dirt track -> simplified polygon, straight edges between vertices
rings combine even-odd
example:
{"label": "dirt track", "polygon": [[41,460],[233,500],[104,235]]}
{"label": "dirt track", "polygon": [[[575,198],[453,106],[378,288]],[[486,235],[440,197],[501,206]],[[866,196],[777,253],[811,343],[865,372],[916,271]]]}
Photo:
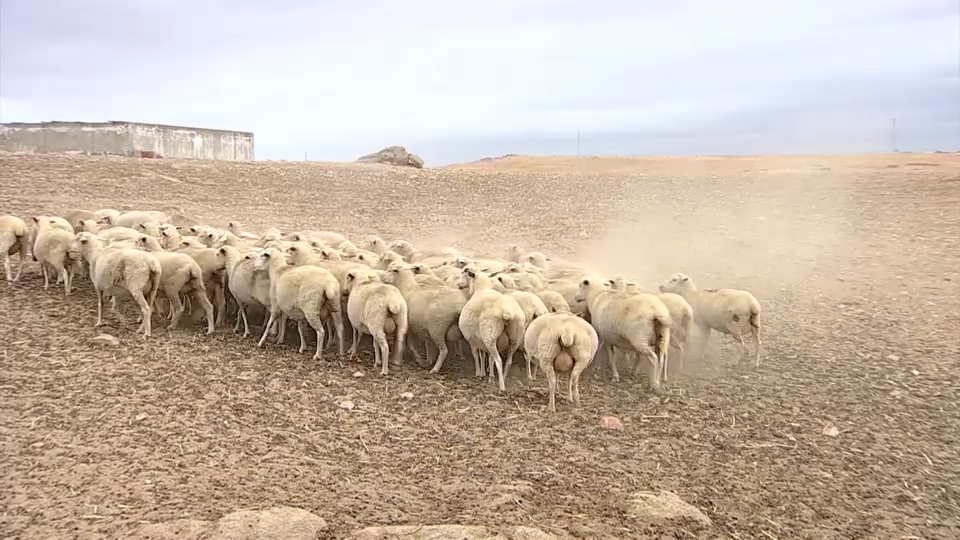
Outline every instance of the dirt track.
{"label": "dirt track", "polygon": [[[752,289],[764,307],[765,354],[762,369],[733,364],[736,347],[713,336],[713,353],[702,363],[689,362],[667,387],[666,403],[654,403],[641,381],[587,378],[581,389],[583,408],[573,409],[562,399],[558,415],[545,413],[545,382],[516,379],[502,396],[489,384],[449,372],[436,378],[411,366],[381,379],[368,359],[363,365],[331,359],[318,365],[289,347],[260,349],[226,330],[206,338],[198,328],[168,334],[160,321],[146,343],[108,317],[108,331],[122,339],[119,348],[93,346],[95,302],[88,284],[67,299],[59,287],[44,292],[36,265],[30,263],[21,284],[0,283],[0,331],[4,337],[0,390],[0,538],[122,537],[141,523],[182,518],[214,519],[239,508],[297,505],[328,520],[333,539],[368,524],[426,523],[528,524],[582,538],[684,537],[684,533],[628,519],[623,502],[637,489],[670,489],[705,512],[715,524],[700,537],[766,538],[960,538],[960,370],[960,158],[949,155],[836,157],[596,160],[526,159],[422,171],[345,164],[200,162],[107,158],[0,155],[1,214],[30,215],[100,207],[176,208],[211,225],[237,218],[249,227],[320,228],[498,252],[507,241],[586,261],[602,272],[627,274],[649,288],[680,270],[706,285]],[[625,431],[604,431],[597,420],[607,413],[623,419]],[[842,431],[835,439],[820,433],[828,420]],[[345,399],[357,405],[350,413],[337,406]]]}

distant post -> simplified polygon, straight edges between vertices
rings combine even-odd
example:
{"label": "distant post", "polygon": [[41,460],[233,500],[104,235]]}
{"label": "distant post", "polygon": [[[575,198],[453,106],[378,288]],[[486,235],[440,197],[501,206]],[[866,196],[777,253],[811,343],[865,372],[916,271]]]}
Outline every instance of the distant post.
{"label": "distant post", "polygon": [[896,137],[896,118],[893,118],[892,121],[891,136],[891,140],[893,154],[898,152],[897,148]]}

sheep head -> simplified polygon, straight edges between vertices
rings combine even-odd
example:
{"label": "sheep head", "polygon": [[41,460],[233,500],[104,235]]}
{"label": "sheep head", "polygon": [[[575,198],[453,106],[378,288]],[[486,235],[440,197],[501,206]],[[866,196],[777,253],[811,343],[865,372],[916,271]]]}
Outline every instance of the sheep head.
{"label": "sheep head", "polygon": [[682,292],[696,288],[692,280],[686,275],[682,273],[675,273],[669,280],[658,286],[661,293],[673,293],[682,294]]}

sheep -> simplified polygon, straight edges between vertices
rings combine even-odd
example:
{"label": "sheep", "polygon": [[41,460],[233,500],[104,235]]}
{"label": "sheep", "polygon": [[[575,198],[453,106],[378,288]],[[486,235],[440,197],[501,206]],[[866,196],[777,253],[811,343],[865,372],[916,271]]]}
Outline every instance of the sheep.
{"label": "sheep", "polygon": [[593,325],[604,344],[614,381],[619,382],[619,378],[613,348],[618,348],[628,353],[636,353],[649,359],[655,369],[650,379],[651,388],[655,391],[659,391],[661,370],[665,367],[671,322],[669,313],[663,303],[653,295],[645,294],[631,294],[609,290],[608,280],[589,276],[581,279],[576,299],[586,301]]}
{"label": "sheep", "polygon": [[113,242],[118,241],[135,241],[143,234],[134,228],[122,227],[117,226],[102,230],[95,234],[105,240]]}
{"label": "sheep", "polygon": [[120,214],[119,210],[111,209],[102,209],[94,212],[94,220],[99,224],[109,224],[113,222]]}
{"label": "sheep", "polygon": [[537,295],[547,308],[549,312],[554,313],[562,312],[569,313],[571,312],[570,306],[561,294],[549,290],[543,289],[541,290],[534,290],[533,293]]}
{"label": "sheep", "polygon": [[[0,250],[4,257],[4,265],[7,282],[14,282],[19,280],[22,273],[27,246],[29,230],[25,222],[18,217],[10,215],[0,216]],[[20,258],[19,266],[15,277],[12,275],[10,257],[15,254],[19,254]]]}
{"label": "sheep", "polygon": [[471,346],[477,376],[482,376],[481,355],[486,353],[491,376],[496,368],[500,392],[505,391],[504,370],[502,359],[499,353],[499,345],[503,340],[508,351],[507,358],[511,359],[519,348],[523,338],[525,315],[517,300],[511,296],[502,294],[493,289],[493,281],[487,274],[472,267],[464,269],[463,281],[468,283],[471,295],[461,311],[458,323],[462,334]]}
{"label": "sheep", "polygon": [[179,247],[182,243],[182,237],[177,228],[171,225],[164,225],[160,227],[161,236],[160,237],[161,244],[165,250],[173,250]]}
{"label": "sheep", "polygon": [[[143,332],[145,338],[151,336],[151,317],[152,309],[161,280],[161,267],[156,255],[135,249],[103,246],[103,240],[93,234],[84,232],[77,235],[77,241],[84,258],[90,262],[91,270],[90,274],[97,296],[97,320],[94,327],[103,326],[102,312],[104,295],[114,297],[122,292],[128,292],[139,305],[141,312],[141,324],[137,332]],[[111,306],[115,314],[122,320],[114,301]]]}
{"label": "sheep", "polygon": [[193,236],[181,236],[179,245],[175,246],[177,251],[185,250],[202,249],[208,247],[201,242],[197,237]]}
{"label": "sheep", "polygon": [[344,292],[348,294],[347,311],[348,317],[353,328],[353,343],[349,353],[352,357],[357,355],[361,333],[370,334],[374,341],[375,365],[380,364],[382,376],[389,374],[389,347],[386,334],[395,334],[395,363],[399,365],[402,361],[404,343],[408,327],[408,306],[401,292],[393,285],[382,283],[372,270],[366,272],[354,269],[346,273]]}
{"label": "sheep", "polygon": [[[525,315],[524,330],[535,320],[539,317],[546,315],[549,311],[540,298],[535,294],[523,291],[511,290],[505,293],[515,299]],[[513,357],[508,357],[505,370],[508,374],[513,363]],[[519,351],[524,352],[524,345],[521,340]]]}
{"label": "sheep", "polygon": [[256,241],[260,238],[256,235],[249,232],[245,231],[243,227],[239,222],[235,221],[230,221],[227,225],[227,230],[231,233],[239,238],[244,239]]}
{"label": "sheep", "polygon": [[[448,342],[459,343],[462,337],[458,322],[466,300],[459,290],[443,286],[418,284],[410,268],[402,263],[392,263],[382,278],[383,282],[396,286],[404,297],[408,306],[408,334],[424,341],[428,363],[431,356],[431,343],[437,349],[437,357],[429,373],[438,374],[449,353]],[[410,350],[420,364],[420,355],[412,345]]]}
{"label": "sheep", "polygon": [[268,248],[261,253],[254,264],[257,270],[268,270],[271,282],[270,291],[270,316],[257,346],[263,347],[270,328],[281,314],[298,321],[298,328],[300,336],[300,353],[304,352],[306,347],[303,320],[307,321],[317,334],[317,347],[313,359],[320,360],[324,341],[325,328],[322,319],[327,316],[332,317],[337,330],[339,345],[339,354],[344,355],[343,326],[341,307],[341,286],[333,274],[323,268],[312,266],[294,266],[287,264],[285,253],[275,248]]}
{"label": "sheep", "polygon": [[152,221],[143,222],[137,223],[131,228],[141,233],[156,237],[160,237],[161,235],[160,227],[159,223]]}
{"label": "sheep", "polygon": [[397,253],[403,257],[408,262],[413,262],[414,257],[419,254],[416,248],[408,242],[403,240],[395,240],[389,244],[388,249]]}
{"label": "sheep", "polygon": [[290,239],[295,242],[304,241],[311,239],[320,240],[334,247],[338,247],[342,244],[349,241],[341,234],[329,231],[304,230],[293,234]]}
{"label": "sheep", "polygon": [[224,261],[224,265],[227,276],[228,289],[238,305],[238,318],[233,332],[237,332],[242,320],[244,327],[243,337],[248,337],[250,333],[246,310],[247,305],[261,305],[269,310],[270,302],[270,278],[268,272],[257,270],[254,266],[255,259],[259,255],[259,251],[253,251],[245,254],[231,246],[223,246],[218,249],[217,256]]}
{"label": "sheep", "polygon": [[216,325],[223,326],[226,314],[226,280],[224,276],[224,259],[219,257],[216,249],[205,247],[185,246],[189,237],[185,237],[180,247],[176,251],[189,255],[197,262],[203,272],[203,276],[206,292],[212,297],[212,301],[216,315]]}
{"label": "sheep", "polygon": [[376,235],[370,235],[362,240],[359,246],[360,248],[374,253],[378,255],[381,255],[388,250],[388,245],[382,238]]}
{"label": "sheep", "polygon": [[570,311],[578,316],[585,317],[589,316],[589,311],[585,300],[578,300],[578,293],[579,287],[578,282],[567,279],[549,279],[542,282],[546,290],[560,294],[567,304]]}
{"label": "sheep", "polygon": [[[667,307],[672,323],[670,330],[670,347],[677,350],[679,366],[682,370],[684,349],[693,323],[693,310],[689,303],[680,295],[673,293],[660,293],[655,295]],[[622,276],[618,275],[609,281],[613,290],[634,293],[644,293],[643,289],[628,281]],[[666,381],[666,368],[663,375]],[[670,356],[668,353],[668,362]]]}
{"label": "sheep", "polygon": [[62,217],[76,230],[82,221],[87,220],[91,220],[95,221],[95,216],[94,212],[83,210],[72,210],[65,213]]}
{"label": "sheep", "polygon": [[429,285],[442,286],[446,286],[446,282],[435,275],[431,268],[421,263],[415,263],[408,266],[414,274],[417,283]]}
{"label": "sheep", "polygon": [[[177,328],[184,309],[183,303],[180,299],[181,295],[192,297],[193,301],[203,309],[207,320],[207,334],[212,334],[214,330],[214,318],[213,307],[207,297],[201,268],[193,258],[183,253],[157,251],[149,250],[160,263],[161,269],[159,290],[163,292],[171,306],[170,323],[169,329]],[[156,238],[144,236],[141,244],[145,244],[151,240],[156,243]]]}
{"label": "sheep", "polygon": [[390,264],[395,263],[404,263],[405,261],[401,255],[391,250],[388,250],[381,253],[376,269],[385,270],[389,268]]}
{"label": "sheep", "polygon": [[75,233],[74,228],[64,219],[60,217],[40,215],[32,218],[33,224],[29,238],[29,243],[33,260],[37,261],[36,257],[33,253],[40,227],[41,222],[46,226],[51,226],[54,228],[63,230],[68,232]]}
{"label": "sheep", "polygon": [[120,213],[120,215],[109,219],[108,224],[118,227],[127,227],[132,228],[141,223],[150,222],[155,222],[159,223],[168,221],[166,214],[158,211],[132,211]]}
{"label": "sheep", "polygon": [[569,313],[551,313],[538,318],[528,326],[524,336],[524,344],[529,378],[533,378],[530,368],[532,361],[536,360],[537,364],[547,378],[549,389],[549,408],[551,412],[556,412],[555,398],[557,386],[557,373],[569,372],[569,382],[568,399],[576,405],[580,406],[579,391],[579,380],[582,373],[590,364],[599,347],[599,336],[592,326],[581,318]]}
{"label": "sheep", "polygon": [[704,353],[712,330],[732,336],[739,342],[741,353],[748,350],[743,339],[744,334],[750,334],[754,336],[756,344],[755,356],[756,368],[760,367],[761,346],[760,328],[760,305],[757,299],[747,291],[727,288],[721,289],[699,289],[690,277],[679,272],[658,287],[662,293],[676,293],[683,297],[693,309],[694,321],[700,332],[700,346],[701,358]]}
{"label": "sheep", "polygon": [[70,295],[74,267],[79,257],[79,253],[70,253],[75,237],[73,233],[58,228],[54,228],[49,219],[42,219],[36,223],[38,232],[33,250],[34,256],[40,264],[44,280],[44,290],[48,290],[51,271],[62,277],[66,296]]}
{"label": "sheep", "polygon": [[78,222],[74,229],[74,231],[78,233],[83,232],[88,232],[96,234],[104,227],[95,221],[97,220],[88,219],[86,220],[82,220]]}

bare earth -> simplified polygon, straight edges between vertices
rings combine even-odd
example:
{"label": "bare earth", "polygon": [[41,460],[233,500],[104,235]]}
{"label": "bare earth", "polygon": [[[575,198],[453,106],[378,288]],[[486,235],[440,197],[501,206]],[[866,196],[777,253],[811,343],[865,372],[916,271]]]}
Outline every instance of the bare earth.
{"label": "bare earth", "polygon": [[[584,380],[579,410],[561,398],[557,415],[548,414],[543,377],[529,384],[515,372],[504,396],[457,365],[434,377],[410,364],[384,378],[374,371],[369,355],[362,364],[335,358],[316,363],[289,346],[260,348],[225,329],[207,338],[198,327],[169,333],[157,318],[149,341],[136,337],[132,306],[128,327],[108,316],[106,331],[120,338],[120,347],[93,346],[95,301],[88,283],[66,299],[61,285],[44,292],[38,269],[31,261],[20,284],[0,283],[0,331],[4,341],[0,385],[0,538],[121,538],[142,524],[182,518],[215,519],[237,509],[290,505],[313,512],[330,522],[330,539],[367,525],[455,523],[532,526],[581,538],[691,537],[694,533],[629,517],[625,506],[631,492],[670,489],[711,517],[714,528],[695,532],[700,538],[960,538],[960,289],[960,155],[931,155],[625,159],[514,158],[442,169],[412,170],[373,165],[278,162],[210,162],[0,154],[0,214],[57,214],[72,208],[174,209],[214,226],[236,218],[250,228],[332,229],[358,239],[367,234],[499,253],[507,242],[580,260],[607,274],[622,273],[650,288],[681,270],[705,286],[748,287],[762,302],[766,355],[759,371],[746,359],[737,367],[735,345],[714,335],[709,355],[672,376],[662,404],[633,377],[612,384],[606,366]],[[617,415],[626,426],[622,432],[600,428],[600,415]],[[841,430],[837,438],[822,434],[828,420]],[[337,406],[346,399],[356,404],[351,412]]]}

